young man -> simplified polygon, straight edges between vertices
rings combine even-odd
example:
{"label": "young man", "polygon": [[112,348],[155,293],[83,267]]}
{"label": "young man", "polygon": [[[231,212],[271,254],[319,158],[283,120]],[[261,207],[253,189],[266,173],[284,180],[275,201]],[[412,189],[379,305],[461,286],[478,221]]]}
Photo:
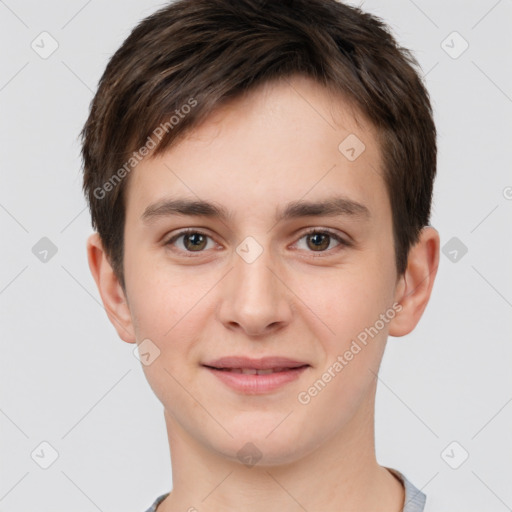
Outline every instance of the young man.
{"label": "young man", "polygon": [[378,371],[388,335],[403,336],[415,328],[429,299],[438,264],[439,236],[428,224],[436,162],[436,134],[428,95],[415,69],[413,56],[398,46],[381,20],[334,0],[259,1],[183,0],[170,4],[139,24],[108,63],[83,131],[84,185],[96,231],[87,243],[89,264],[107,313],[122,340],[138,344],[146,378],[163,405],[172,461],[172,491],[157,498],[149,511],[348,511],[411,512],[424,510],[425,497],[401,472],[377,464],[374,443],[374,404]]}

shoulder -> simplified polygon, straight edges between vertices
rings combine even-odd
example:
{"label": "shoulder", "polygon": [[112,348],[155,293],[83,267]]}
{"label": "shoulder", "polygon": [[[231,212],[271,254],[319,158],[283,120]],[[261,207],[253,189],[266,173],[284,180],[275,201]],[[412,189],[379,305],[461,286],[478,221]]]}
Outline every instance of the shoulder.
{"label": "shoulder", "polygon": [[403,512],[427,512],[425,507],[426,501],[426,495],[420,490],[415,487],[402,473],[395,469],[390,468],[386,468],[399,479],[402,483],[404,487],[405,491],[405,500],[404,505]]}
{"label": "shoulder", "polygon": [[158,506],[169,494],[169,492],[158,497],[153,503],[150,508],[145,511],[147,512],[156,512]]}

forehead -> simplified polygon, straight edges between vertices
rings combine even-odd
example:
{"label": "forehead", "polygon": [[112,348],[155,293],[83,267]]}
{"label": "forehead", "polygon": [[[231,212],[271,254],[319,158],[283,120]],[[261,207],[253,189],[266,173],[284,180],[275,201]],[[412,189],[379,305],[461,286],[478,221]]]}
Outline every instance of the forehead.
{"label": "forehead", "polygon": [[355,203],[366,205],[368,212],[383,215],[378,210],[387,207],[387,196],[380,166],[380,152],[374,127],[347,104],[341,96],[330,93],[325,88],[308,78],[296,76],[276,82],[266,83],[216,109],[201,125],[195,127],[182,139],[161,155],[143,160],[131,173],[127,193],[127,221],[139,222],[144,220],[145,211],[171,196],[215,203],[230,217],[255,216],[275,219],[279,205],[288,204],[299,199],[316,200],[341,196]]}

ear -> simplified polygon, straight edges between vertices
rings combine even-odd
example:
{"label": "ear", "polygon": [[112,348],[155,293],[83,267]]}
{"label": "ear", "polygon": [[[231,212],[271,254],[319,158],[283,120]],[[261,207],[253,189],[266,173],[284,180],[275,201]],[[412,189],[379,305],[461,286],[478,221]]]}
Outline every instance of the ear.
{"label": "ear", "polygon": [[131,315],[124,292],[112,268],[105,252],[100,238],[98,233],[94,233],[87,239],[87,251],[89,267],[95,281],[108,317],[115,328],[120,338],[128,343],[135,343],[136,341]]}
{"label": "ear", "polygon": [[438,232],[433,227],[427,226],[422,229],[418,242],[410,249],[406,271],[398,280],[395,295],[395,301],[402,305],[402,310],[391,320],[389,328],[389,335],[397,337],[404,336],[412,331],[419,321],[429,300],[439,263],[439,255],[440,241]]}

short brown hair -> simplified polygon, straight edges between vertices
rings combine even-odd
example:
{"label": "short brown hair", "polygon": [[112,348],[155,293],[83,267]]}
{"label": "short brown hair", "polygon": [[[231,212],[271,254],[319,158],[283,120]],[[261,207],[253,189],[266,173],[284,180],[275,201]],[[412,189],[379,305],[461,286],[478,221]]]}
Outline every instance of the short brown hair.
{"label": "short brown hair", "polygon": [[[428,93],[416,69],[420,67],[410,52],[397,44],[386,25],[378,18],[335,0],[178,0],[162,8],[139,23],[109,61],[90,108],[90,114],[81,132],[84,169],[83,187],[91,212],[93,228],[98,231],[112,267],[124,290],[123,249],[127,176],[142,148],[148,145],[158,127],[165,127],[152,154],[160,154],[182,135],[205,119],[220,104],[262,83],[300,73],[341,94],[377,128],[383,163],[383,173],[392,209],[396,265],[399,276],[405,271],[409,249],[417,241],[421,228],[428,225],[436,166],[436,132]],[[190,105],[184,116],[184,105]]]}

